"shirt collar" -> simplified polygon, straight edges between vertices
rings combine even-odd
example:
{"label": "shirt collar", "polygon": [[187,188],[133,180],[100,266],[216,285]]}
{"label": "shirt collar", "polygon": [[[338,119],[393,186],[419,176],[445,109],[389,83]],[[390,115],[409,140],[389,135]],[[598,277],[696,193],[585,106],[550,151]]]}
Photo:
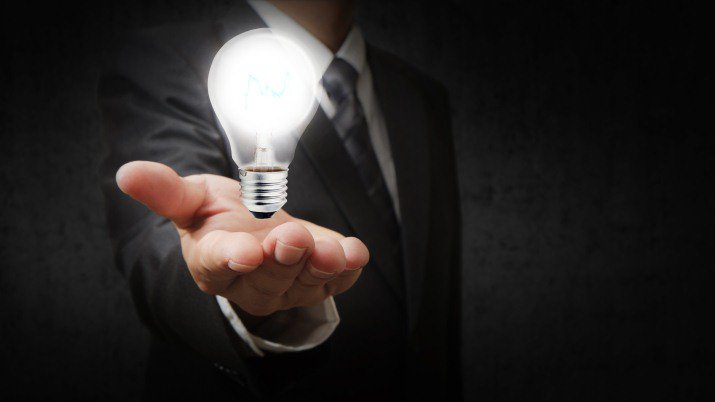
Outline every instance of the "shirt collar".
{"label": "shirt collar", "polygon": [[355,26],[353,26],[336,54],[333,54],[331,50],[291,18],[267,1],[248,0],[248,3],[272,31],[279,33],[293,40],[302,48],[313,63],[315,71],[318,77],[322,77],[335,56],[341,58],[355,68],[359,75],[363,72],[366,59],[365,42],[360,30]]}

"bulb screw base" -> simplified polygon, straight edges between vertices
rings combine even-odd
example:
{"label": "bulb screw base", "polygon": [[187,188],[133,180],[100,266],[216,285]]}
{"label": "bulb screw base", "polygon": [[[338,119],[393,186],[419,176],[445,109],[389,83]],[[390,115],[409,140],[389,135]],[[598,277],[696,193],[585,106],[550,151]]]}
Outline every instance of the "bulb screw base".
{"label": "bulb screw base", "polygon": [[239,181],[241,185],[241,198],[242,202],[257,219],[265,219],[269,218],[287,202],[287,182],[288,170],[280,168],[261,169],[261,172],[254,168],[248,168],[244,169],[239,169]]}

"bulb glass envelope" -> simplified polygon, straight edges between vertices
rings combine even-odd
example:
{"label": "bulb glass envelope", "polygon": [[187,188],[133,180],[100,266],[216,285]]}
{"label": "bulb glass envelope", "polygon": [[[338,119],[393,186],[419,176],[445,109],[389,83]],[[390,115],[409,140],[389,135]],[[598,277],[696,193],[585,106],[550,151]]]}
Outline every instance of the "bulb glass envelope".
{"label": "bulb glass envelope", "polygon": [[265,28],[245,32],[231,39],[218,51],[211,66],[208,79],[208,92],[214,110],[229,140],[233,159],[240,168],[253,167],[257,147],[270,147],[273,167],[287,169],[300,136],[313,116],[319,103],[317,98],[319,77],[317,77],[311,61],[302,49],[292,41]]}

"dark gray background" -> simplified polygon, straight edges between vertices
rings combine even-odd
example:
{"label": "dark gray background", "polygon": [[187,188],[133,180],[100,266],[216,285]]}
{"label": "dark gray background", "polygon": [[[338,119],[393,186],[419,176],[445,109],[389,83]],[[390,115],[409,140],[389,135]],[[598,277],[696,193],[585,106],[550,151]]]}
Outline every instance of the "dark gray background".
{"label": "dark gray background", "polygon": [[[423,4],[404,0],[388,3],[362,1],[358,6],[358,17],[368,40],[397,54],[442,81],[450,89],[464,219],[464,375],[466,400],[600,400],[615,399],[688,400],[704,398],[715,372],[711,302],[712,198],[707,195],[713,170],[708,126],[701,121],[713,115],[704,99],[713,72],[699,68],[701,53],[711,51],[701,11],[692,7],[596,1],[541,5],[530,2],[488,1],[446,1]],[[3,11],[3,37],[0,164],[0,361],[11,370],[0,388],[2,395],[51,397],[68,392],[82,399],[136,399],[141,393],[148,335],[138,320],[123,280],[113,266],[96,170],[104,150],[94,96],[98,57],[120,33],[133,28],[208,15],[227,2],[211,1],[192,5],[155,1],[86,5],[63,3],[49,7],[32,4]]]}

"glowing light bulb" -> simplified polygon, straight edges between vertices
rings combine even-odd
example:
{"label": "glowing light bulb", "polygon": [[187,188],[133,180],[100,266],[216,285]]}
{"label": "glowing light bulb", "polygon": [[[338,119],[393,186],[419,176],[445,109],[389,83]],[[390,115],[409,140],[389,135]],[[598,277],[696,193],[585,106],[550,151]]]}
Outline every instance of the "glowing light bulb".
{"label": "glowing light bulb", "polygon": [[297,44],[264,28],[246,32],[231,39],[218,51],[211,65],[208,80],[208,90],[211,103],[229,141],[232,157],[238,166],[242,201],[256,218],[269,218],[286,203],[288,166],[292,160],[300,136],[311,119],[318,105],[317,88],[319,80],[308,57]]}

